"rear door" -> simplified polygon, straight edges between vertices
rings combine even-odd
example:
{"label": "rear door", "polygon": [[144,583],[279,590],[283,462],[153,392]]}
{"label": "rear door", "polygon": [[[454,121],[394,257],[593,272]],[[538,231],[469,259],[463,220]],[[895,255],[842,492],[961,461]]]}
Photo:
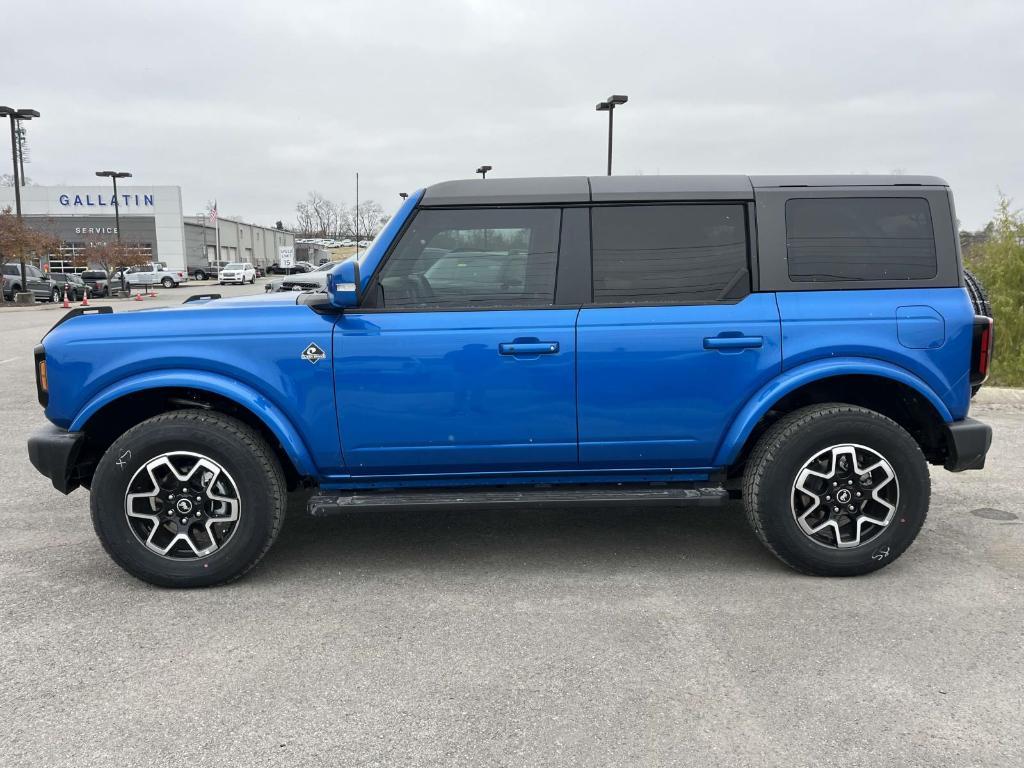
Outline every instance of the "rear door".
{"label": "rear door", "polygon": [[707,203],[610,205],[592,208],[593,266],[593,304],[581,310],[578,325],[579,429],[581,467],[696,467],[709,467],[731,420],[747,399],[781,370],[780,323],[774,294],[751,293],[749,219],[753,208],[746,203]]}
{"label": "rear door", "polygon": [[578,307],[560,307],[555,298],[561,210],[553,208],[420,209],[376,275],[360,309],[345,312],[335,328],[334,359],[339,425],[346,465],[352,475],[509,473],[575,467],[577,461],[575,331]]}
{"label": "rear door", "polygon": [[[26,272],[27,290],[31,292],[38,298],[49,298],[51,294],[51,286],[49,281],[41,270],[31,265],[26,264]],[[63,285],[60,289],[63,290]]]}

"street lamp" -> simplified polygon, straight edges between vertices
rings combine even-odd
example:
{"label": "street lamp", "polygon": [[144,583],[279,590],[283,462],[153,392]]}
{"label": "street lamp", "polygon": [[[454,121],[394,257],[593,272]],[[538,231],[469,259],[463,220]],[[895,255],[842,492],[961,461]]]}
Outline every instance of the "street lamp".
{"label": "street lamp", "polygon": [[487,172],[492,171],[492,166],[488,165],[482,165],[477,169],[476,169],[475,173],[481,174],[482,178],[485,179]]}
{"label": "street lamp", "polygon": [[613,114],[615,107],[624,104],[628,101],[628,96],[624,95],[612,95],[605,101],[601,102],[596,105],[596,111],[608,111],[608,142],[607,165],[607,175],[612,175],[612,150],[613,128]]}
{"label": "street lamp", "polygon": [[[21,194],[20,190],[21,182],[19,175],[19,163],[18,140],[16,136],[16,123],[21,120],[27,120],[40,117],[40,113],[32,109],[15,109],[0,105],[0,117],[9,117],[10,123],[11,148],[13,161],[16,214],[19,222],[22,218]],[[24,290],[27,285],[25,270],[24,254],[19,254],[21,277],[21,283]]]}
{"label": "street lamp", "polygon": [[110,178],[113,185],[113,199],[115,214],[115,231],[118,247],[118,254],[122,262],[121,266],[121,290],[125,290],[126,286],[125,273],[124,254],[121,245],[121,231],[119,217],[119,204],[117,188],[117,179],[122,178],[131,178],[132,174],[128,172],[107,170],[96,172],[96,176],[101,177]]}

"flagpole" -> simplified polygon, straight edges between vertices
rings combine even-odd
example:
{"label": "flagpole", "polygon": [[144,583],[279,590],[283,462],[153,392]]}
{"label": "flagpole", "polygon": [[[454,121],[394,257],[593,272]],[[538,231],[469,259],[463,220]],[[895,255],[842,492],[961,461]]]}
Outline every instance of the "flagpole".
{"label": "flagpole", "polygon": [[215,240],[215,246],[216,252],[213,266],[217,269],[218,276],[221,268],[221,257],[219,227],[219,213],[216,199],[215,202],[213,212],[214,212]]}

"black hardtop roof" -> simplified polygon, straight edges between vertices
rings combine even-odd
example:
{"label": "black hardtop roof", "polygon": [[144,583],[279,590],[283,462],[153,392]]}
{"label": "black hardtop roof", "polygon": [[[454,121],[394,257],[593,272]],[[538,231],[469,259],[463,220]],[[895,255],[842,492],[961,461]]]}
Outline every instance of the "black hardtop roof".
{"label": "black hardtop roof", "polygon": [[421,204],[425,206],[442,206],[480,204],[506,205],[544,203],[568,203],[675,200],[754,200],[754,189],[788,187],[837,187],[948,186],[942,178],[929,176],[849,174],[845,175],[684,175],[587,176],[468,179],[440,182],[426,188]]}

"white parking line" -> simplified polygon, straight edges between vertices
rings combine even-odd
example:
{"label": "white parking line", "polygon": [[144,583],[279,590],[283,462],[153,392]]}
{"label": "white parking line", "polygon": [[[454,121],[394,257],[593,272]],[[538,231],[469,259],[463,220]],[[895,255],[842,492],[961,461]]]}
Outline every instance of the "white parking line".
{"label": "white parking line", "polygon": [[0,360],[0,365],[11,362],[15,361],[19,358],[14,357],[16,358],[11,358],[3,360]]}

